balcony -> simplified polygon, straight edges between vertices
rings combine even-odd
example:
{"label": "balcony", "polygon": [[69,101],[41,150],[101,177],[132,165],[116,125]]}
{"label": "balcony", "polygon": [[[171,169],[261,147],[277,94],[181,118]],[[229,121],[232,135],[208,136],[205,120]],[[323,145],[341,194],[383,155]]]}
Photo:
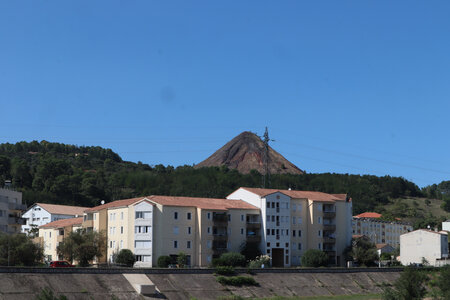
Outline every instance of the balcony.
{"label": "balcony", "polygon": [[324,249],[323,251],[329,256],[336,256],[336,252],[337,251],[333,250]]}
{"label": "balcony", "polygon": [[336,229],[336,225],[334,224],[323,224],[323,230],[326,231],[335,231]]}
{"label": "balcony", "polygon": [[336,243],[336,239],[331,237],[324,237],[323,239],[323,243],[326,244],[334,244]]}
{"label": "balcony", "polygon": [[261,240],[261,236],[259,235],[247,235],[246,237],[246,241],[249,242],[260,242]]}
{"label": "balcony", "polygon": [[216,224],[221,224],[225,226],[227,226],[228,222],[228,216],[225,214],[218,214],[214,213],[213,216],[213,222]]}
{"label": "balcony", "polygon": [[217,234],[213,234],[213,241],[217,241],[217,242],[221,241],[225,241],[225,243],[228,239],[228,237],[227,233],[215,233]]}
{"label": "balcony", "polygon": [[334,211],[323,211],[323,216],[324,220],[326,218],[331,219],[335,218],[336,214],[336,212]]}
{"label": "balcony", "polygon": [[14,210],[25,211],[27,209],[26,205],[17,203],[8,203],[8,209],[10,210]]}
{"label": "balcony", "polygon": [[225,252],[227,249],[227,243],[225,242],[217,241],[213,241],[212,249],[216,252],[223,252],[221,251]]}
{"label": "balcony", "polygon": [[247,222],[246,224],[247,230],[258,230],[262,227],[261,226],[260,222]]}
{"label": "balcony", "polygon": [[9,216],[8,220],[8,224],[11,225],[25,225],[26,223],[26,219],[24,218],[13,216]]}

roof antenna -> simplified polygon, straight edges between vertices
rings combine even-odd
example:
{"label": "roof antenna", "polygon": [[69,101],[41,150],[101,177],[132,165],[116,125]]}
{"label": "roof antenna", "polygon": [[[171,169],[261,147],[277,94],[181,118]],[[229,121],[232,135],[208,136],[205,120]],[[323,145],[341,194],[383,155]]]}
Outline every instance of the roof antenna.
{"label": "roof antenna", "polygon": [[[268,163],[269,163],[269,143],[270,141],[274,141],[269,138],[268,128],[266,125],[265,130],[263,142],[264,144],[264,165],[263,184],[263,188],[266,188],[266,182],[269,188],[270,185],[270,175]],[[266,179],[267,176],[267,181]]]}

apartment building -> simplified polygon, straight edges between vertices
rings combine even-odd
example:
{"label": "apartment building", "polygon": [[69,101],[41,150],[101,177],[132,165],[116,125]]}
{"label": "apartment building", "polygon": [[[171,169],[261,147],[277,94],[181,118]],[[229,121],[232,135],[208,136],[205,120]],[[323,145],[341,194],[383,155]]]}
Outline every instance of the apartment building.
{"label": "apartment building", "polygon": [[35,203],[27,209],[25,213],[21,217],[25,219],[25,223],[22,227],[22,233],[28,233],[34,227],[36,228],[54,221],[71,218],[82,217],[84,213],[84,210],[88,209],[88,207],[71,206],[42,203]]}
{"label": "apartment building", "polygon": [[440,232],[423,229],[421,229],[400,235],[400,260],[403,265],[416,264],[422,264],[425,259],[432,266],[440,266],[442,262],[446,263],[450,263],[450,261],[447,260],[449,256],[448,239],[448,234],[445,230]]}
{"label": "apartment building", "polygon": [[26,206],[22,204],[22,193],[6,187],[7,188],[0,188],[0,232],[9,234],[20,233],[21,231],[21,225],[25,224],[25,220],[21,217],[22,213],[26,208]]}
{"label": "apartment building", "polygon": [[227,199],[245,201],[261,210],[261,219],[262,235],[260,245],[261,251],[272,257],[272,265],[278,267],[299,266],[301,262],[301,257],[307,249],[316,249],[324,251],[329,255],[331,261],[337,265],[345,265],[343,254],[345,248],[351,244],[352,234],[351,222],[352,218],[352,201],[344,194],[329,194],[317,192],[270,189],[242,187],[229,195]]}
{"label": "apartment building", "polygon": [[113,260],[114,255],[124,248],[132,250],[136,257],[136,266],[149,267],[156,265],[158,257],[165,255],[175,258],[181,251],[187,254],[189,266],[208,266],[214,258],[226,251],[239,251],[241,244],[247,241],[257,241],[260,237],[259,230],[260,226],[259,209],[243,201],[231,201],[224,199],[160,196],[150,196],[130,199],[119,200],[92,208],[85,211],[83,227],[89,230],[102,231],[106,233],[108,243],[107,252],[98,262],[102,263]]}
{"label": "apartment building", "polygon": [[443,231],[447,231],[450,232],[450,219],[448,220],[447,220],[443,222],[442,223],[442,229]]}
{"label": "apartment building", "polygon": [[46,261],[59,260],[63,260],[63,257],[57,254],[57,247],[64,239],[70,232],[77,230],[82,228],[83,217],[63,219],[51,222],[43,225],[39,227],[39,236],[36,241],[43,246],[44,252],[44,258]]}
{"label": "apartment building", "polygon": [[373,243],[378,244],[386,244],[390,245],[395,248],[400,247],[400,235],[412,231],[413,227],[409,224],[398,221],[388,221],[382,220],[382,215],[377,213],[371,212],[367,212],[354,216],[352,222],[352,228],[353,234],[358,235],[364,235],[368,237]]}

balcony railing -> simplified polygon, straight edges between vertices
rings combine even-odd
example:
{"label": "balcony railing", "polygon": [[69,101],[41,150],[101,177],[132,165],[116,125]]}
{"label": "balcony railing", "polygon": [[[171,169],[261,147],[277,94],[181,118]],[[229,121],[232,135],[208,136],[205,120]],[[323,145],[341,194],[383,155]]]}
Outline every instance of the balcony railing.
{"label": "balcony railing", "polygon": [[228,236],[227,233],[221,233],[217,234],[213,234],[213,240],[216,241],[226,241],[228,240]]}
{"label": "balcony railing", "polygon": [[11,210],[16,210],[25,211],[27,209],[26,205],[17,203],[8,203],[8,208]]}
{"label": "balcony railing", "polygon": [[26,219],[19,217],[10,216],[8,219],[8,224],[12,225],[16,224],[21,225],[25,225],[26,223]]}
{"label": "balcony railing", "polygon": [[323,211],[323,217],[326,218],[331,218],[329,219],[335,218],[336,214],[336,212],[332,211]]}
{"label": "balcony railing", "polygon": [[228,219],[227,215],[223,214],[214,214],[213,217],[213,222],[216,223],[222,223],[220,224],[226,223],[224,224],[228,223]]}
{"label": "balcony railing", "polygon": [[323,224],[323,230],[326,231],[335,231],[336,227],[336,225],[334,224]]}
{"label": "balcony railing", "polygon": [[336,243],[336,239],[331,237],[324,237],[323,239],[323,243],[333,244]]}
{"label": "balcony railing", "polygon": [[261,227],[261,226],[260,222],[247,222],[246,225],[247,229],[260,229]]}
{"label": "balcony railing", "polygon": [[247,235],[246,238],[248,242],[260,242],[261,240],[261,236],[259,235]]}

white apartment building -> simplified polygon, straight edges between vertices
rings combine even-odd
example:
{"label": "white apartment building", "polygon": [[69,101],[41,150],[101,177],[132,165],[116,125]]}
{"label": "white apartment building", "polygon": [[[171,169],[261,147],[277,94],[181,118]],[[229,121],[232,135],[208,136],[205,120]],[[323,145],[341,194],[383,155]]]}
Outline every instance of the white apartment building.
{"label": "white apartment building", "polygon": [[22,212],[26,209],[26,206],[22,204],[22,193],[9,188],[0,188],[0,232],[9,234],[20,233],[21,231],[21,226],[26,222],[21,216]]}
{"label": "white apartment building", "polygon": [[447,220],[443,222],[442,223],[442,229],[443,231],[447,231],[450,232],[450,219],[448,220]]}
{"label": "white apartment building", "polygon": [[286,190],[251,188],[242,187],[229,195],[226,199],[237,200],[242,200],[257,207],[261,210],[261,219],[262,235],[260,246],[262,252],[272,257],[272,266],[281,267],[297,266],[301,264],[301,257],[307,249],[317,249],[325,252],[330,256],[330,261],[338,265],[345,265],[343,254],[345,248],[351,244],[352,234],[351,224],[352,212],[352,201],[344,194],[329,194],[317,192]]}
{"label": "white apartment building", "polygon": [[370,239],[374,244],[387,244],[397,249],[400,245],[400,235],[413,231],[413,227],[409,224],[398,221],[386,221],[381,219],[382,215],[377,213],[371,212],[366,212],[361,214],[354,216],[352,222],[352,231],[354,235],[364,235]]}
{"label": "white apartment building", "polygon": [[432,266],[439,266],[441,261],[448,259],[449,252],[448,243],[448,234],[444,231],[438,232],[424,229],[421,229],[400,235],[400,260],[402,264],[406,266],[410,264],[421,264],[424,258]]}
{"label": "white apartment building", "polygon": [[31,206],[28,209],[22,216],[27,222],[22,226],[22,232],[27,233],[34,227],[38,227],[57,220],[79,217],[83,217],[84,211],[89,208],[87,207],[72,206],[41,203],[36,203]]}

